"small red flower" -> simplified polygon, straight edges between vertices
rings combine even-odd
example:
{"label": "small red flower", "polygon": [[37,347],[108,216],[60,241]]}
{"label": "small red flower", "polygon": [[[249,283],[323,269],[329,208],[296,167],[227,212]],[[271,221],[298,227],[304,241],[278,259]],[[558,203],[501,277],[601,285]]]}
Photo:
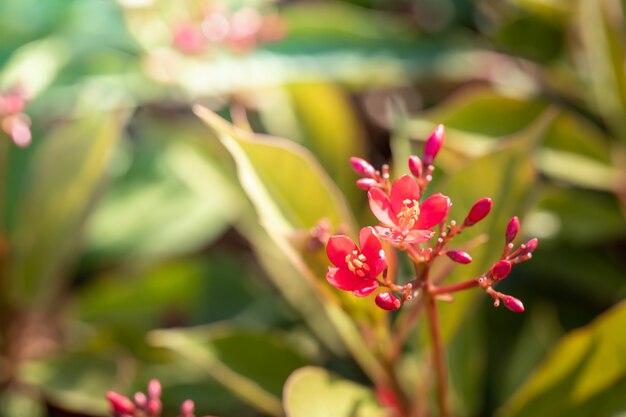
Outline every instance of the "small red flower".
{"label": "small red flower", "polygon": [[376,278],[386,267],[386,258],[381,244],[372,227],[364,227],[359,234],[360,250],[349,237],[342,235],[334,236],[329,239],[326,250],[328,257],[335,267],[329,267],[326,278],[330,284],[339,289],[348,291],[357,296],[367,296],[379,286]]}
{"label": "small red flower", "polygon": [[446,217],[450,207],[450,199],[438,193],[429,197],[420,205],[420,189],[415,179],[408,175],[404,175],[392,184],[390,198],[381,190],[377,188],[370,189],[368,196],[370,207],[373,213],[384,226],[376,226],[377,233],[383,238],[395,243],[419,243],[427,241],[433,236],[434,232],[429,229],[438,224]]}

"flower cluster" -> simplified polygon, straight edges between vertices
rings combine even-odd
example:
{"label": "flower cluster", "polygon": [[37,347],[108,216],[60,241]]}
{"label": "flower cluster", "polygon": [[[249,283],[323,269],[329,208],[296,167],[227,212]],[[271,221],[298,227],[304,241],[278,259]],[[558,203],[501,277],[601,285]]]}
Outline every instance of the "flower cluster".
{"label": "flower cluster", "polygon": [[259,44],[268,43],[281,39],[285,36],[286,26],[281,16],[274,14],[263,15],[258,9],[250,7],[244,7],[234,12],[229,11],[215,5],[204,13],[200,21],[189,21],[179,24],[173,29],[172,40],[174,47],[184,53],[192,55],[204,53],[212,46],[220,45],[236,52],[246,52],[251,50]]}
{"label": "flower cluster", "polygon": [[[136,392],[132,400],[125,396],[112,391],[107,392],[106,397],[109,402],[112,416],[115,417],[160,417],[162,412],[161,392],[162,392],[160,381],[153,379],[148,382],[147,394],[142,392]],[[195,417],[195,406],[193,400],[186,400],[181,405],[178,417]]]}
{"label": "flower cluster", "polygon": [[20,147],[26,147],[31,143],[30,118],[23,112],[26,105],[26,99],[23,91],[20,87],[12,90],[5,92],[0,91],[0,127],[5,133],[9,135],[15,144]]}
{"label": "flower cluster", "polygon": [[[444,127],[439,124],[426,141],[422,158],[411,156],[408,161],[408,167],[412,175],[403,175],[392,183],[389,177],[389,169],[386,165],[379,171],[364,159],[354,157],[350,160],[353,169],[362,177],[355,182],[359,188],[367,190],[370,209],[381,224],[371,227],[364,227],[359,234],[359,247],[346,235],[330,236],[326,248],[328,257],[334,266],[330,266],[326,275],[328,282],[335,287],[361,297],[371,294],[380,286],[390,290],[377,293],[375,301],[380,308],[387,310],[397,310],[404,302],[412,300],[420,291],[427,292],[429,296],[444,299],[451,299],[452,293],[474,287],[480,287],[493,298],[495,307],[502,304],[513,312],[524,312],[524,306],[520,300],[492,289],[495,284],[508,276],[513,265],[530,259],[537,245],[536,238],[516,248],[513,242],[519,231],[520,225],[518,217],[514,217],[509,221],[505,235],[505,245],[501,257],[488,271],[473,279],[452,285],[441,285],[431,280],[428,274],[431,265],[437,257],[444,256],[459,264],[468,264],[472,262],[470,254],[461,250],[448,248],[450,241],[465,229],[483,220],[491,212],[492,202],[490,198],[479,199],[471,208],[462,223],[447,220],[451,203],[450,198],[439,193],[433,194],[423,200],[424,193],[431,181],[434,170],[433,163],[443,144],[445,136]],[[396,278],[388,271],[398,269],[389,267],[382,241],[387,243],[386,250],[406,252],[415,266],[417,277],[405,284],[396,284]]]}

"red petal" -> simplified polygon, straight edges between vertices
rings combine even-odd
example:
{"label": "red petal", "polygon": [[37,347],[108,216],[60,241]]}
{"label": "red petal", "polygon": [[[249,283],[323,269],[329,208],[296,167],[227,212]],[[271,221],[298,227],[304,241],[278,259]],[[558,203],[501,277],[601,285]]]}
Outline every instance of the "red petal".
{"label": "red petal", "polygon": [[420,190],[415,179],[408,175],[404,175],[393,183],[391,190],[391,204],[394,214],[399,214],[403,207],[403,201],[407,199],[412,200],[419,201],[420,197]]}
{"label": "red petal", "polygon": [[352,291],[360,289],[364,280],[360,277],[354,274],[349,270],[345,269],[329,267],[326,276],[327,281],[336,288],[347,291]]}
{"label": "red petal", "polygon": [[356,244],[348,237],[343,235],[339,235],[337,236],[332,236],[329,240],[326,247],[327,256],[334,265],[338,267],[343,267],[346,265],[345,260],[346,256],[351,253],[355,250],[357,250]]}
{"label": "red petal", "polygon": [[420,214],[416,223],[412,229],[428,229],[440,223],[446,216],[449,210],[451,204],[449,198],[438,193],[427,198],[420,206]]}
{"label": "red petal", "polygon": [[369,259],[373,259],[379,257],[379,253],[382,248],[380,241],[372,227],[368,226],[361,229],[359,236],[359,242],[361,249],[361,253]]}
{"label": "red petal", "polygon": [[370,294],[374,291],[375,291],[378,286],[378,282],[375,280],[362,280],[359,284],[359,288],[355,289],[356,290],[351,291],[352,294],[359,297],[364,297]]}
{"label": "red petal", "polygon": [[397,219],[392,210],[391,205],[387,196],[380,188],[373,188],[369,190],[368,195],[369,204],[372,212],[380,222],[388,226],[393,226],[397,224]]}
{"label": "red petal", "polygon": [[367,258],[366,262],[370,269],[371,278],[375,278],[387,267],[385,253],[382,248],[381,242],[372,227],[366,227],[361,229],[359,236],[359,240],[361,248],[361,253]]}

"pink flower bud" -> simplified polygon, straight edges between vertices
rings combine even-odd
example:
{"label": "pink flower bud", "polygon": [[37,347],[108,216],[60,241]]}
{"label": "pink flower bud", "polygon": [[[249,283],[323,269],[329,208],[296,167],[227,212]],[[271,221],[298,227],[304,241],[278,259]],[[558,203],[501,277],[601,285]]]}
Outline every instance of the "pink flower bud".
{"label": "pink flower bud", "polygon": [[350,162],[355,172],[362,176],[371,178],[375,177],[376,173],[375,169],[370,163],[365,160],[361,158],[355,157],[351,157]]}
{"label": "pink flower bud", "polygon": [[439,124],[430,135],[425,144],[424,150],[423,163],[426,165],[431,165],[441,148],[444,141],[445,135],[445,130],[443,125]]}
{"label": "pink flower bud", "polygon": [[514,216],[509,222],[507,226],[506,233],[506,242],[507,244],[513,241],[517,235],[519,231],[520,225],[519,220],[517,216]]}
{"label": "pink flower bud", "polygon": [[447,251],[446,254],[452,261],[462,264],[468,264],[472,262],[472,258],[471,257],[467,252],[456,250],[450,250],[452,251]]}
{"label": "pink flower bud", "polygon": [[112,413],[116,415],[123,414],[134,414],[135,410],[135,407],[132,401],[128,398],[122,395],[112,391],[106,393],[106,397],[110,404],[112,409]]}
{"label": "pink flower bud", "polygon": [[415,177],[420,178],[422,175],[423,170],[423,166],[422,162],[418,156],[413,155],[409,157],[408,161],[408,165],[411,172]]}
{"label": "pink flower bud", "polygon": [[151,379],[148,384],[148,397],[151,399],[160,399],[162,391],[162,388],[160,382],[156,379]]}
{"label": "pink flower bud", "polygon": [[505,295],[501,297],[501,298],[506,308],[507,308],[511,311],[516,313],[520,313],[524,312],[524,308],[523,303],[519,300],[513,297],[508,295]]}
{"label": "pink flower bud", "polygon": [[534,252],[538,245],[538,239],[536,238],[532,238],[534,239],[529,240],[525,245],[524,253],[527,254]]}
{"label": "pink flower bud", "polygon": [[188,399],[184,401],[181,405],[180,411],[181,413],[181,417],[193,417],[195,410],[195,405],[193,401]]}
{"label": "pink flower bud", "polygon": [[160,400],[158,399],[150,399],[148,401],[146,409],[147,409],[149,416],[160,416],[160,415],[162,411],[162,404]]}
{"label": "pink flower bud", "polygon": [[510,274],[512,267],[511,263],[506,260],[501,260],[494,265],[491,270],[491,274],[494,280],[501,280],[505,278]]}
{"label": "pink flower bud", "polygon": [[464,226],[471,226],[475,224],[483,219],[488,215],[491,210],[492,206],[492,200],[489,198],[482,198],[473,205],[464,221]]}
{"label": "pink flower bud", "polygon": [[382,309],[390,311],[399,309],[401,306],[401,301],[394,296],[388,292],[383,292],[376,295],[375,301],[376,305]]}
{"label": "pink flower bud", "polygon": [[368,191],[373,187],[377,186],[379,182],[374,179],[370,178],[360,178],[360,179],[356,181],[356,186],[364,190]]}
{"label": "pink flower bud", "polygon": [[147,396],[144,393],[140,392],[136,392],[134,396],[134,401],[138,408],[146,408],[147,406],[148,400]]}

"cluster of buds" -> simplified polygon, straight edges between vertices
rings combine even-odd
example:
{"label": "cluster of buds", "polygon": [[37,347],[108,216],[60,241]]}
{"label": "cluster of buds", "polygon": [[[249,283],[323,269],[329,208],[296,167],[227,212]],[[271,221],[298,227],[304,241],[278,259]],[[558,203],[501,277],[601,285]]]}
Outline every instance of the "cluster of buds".
{"label": "cluster of buds", "polygon": [[232,13],[228,11],[214,7],[203,14],[200,21],[184,22],[173,29],[173,45],[181,52],[192,55],[204,53],[212,46],[218,45],[229,49],[235,52],[246,52],[254,49],[257,45],[276,41],[283,38],[286,32],[286,26],[282,17],[276,14],[263,15],[258,9],[246,6]]}
{"label": "cluster of buds", "polygon": [[[110,412],[113,417],[160,417],[162,412],[161,392],[162,392],[160,381],[153,379],[148,382],[147,393],[140,392],[136,392],[132,400],[125,396],[109,390],[106,396],[111,408]],[[178,417],[195,417],[195,406],[193,400],[185,400],[181,405]]]}
{"label": "cluster of buds", "polygon": [[30,118],[23,112],[26,105],[26,98],[22,89],[16,88],[12,90],[5,92],[0,91],[0,127],[5,133],[9,135],[15,144],[20,147],[26,147],[31,143]]}
{"label": "cluster of buds", "polygon": [[[353,157],[350,161],[353,168],[361,177],[356,183],[358,187],[368,191],[369,208],[381,224],[371,227],[364,227],[359,234],[359,246],[345,235],[330,236],[326,248],[328,257],[333,265],[328,268],[326,279],[335,287],[361,297],[369,295],[380,287],[389,289],[376,295],[375,303],[384,310],[397,310],[403,303],[411,300],[421,291],[426,291],[432,296],[442,299],[451,299],[451,293],[474,287],[482,287],[495,301],[497,307],[501,302],[512,311],[521,313],[524,309],[520,300],[493,290],[493,285],[508,276],[513,265],[530,259],[537,244],[537,239],[533,239],[515,250],[513,242],[519,231],[519,218],[513,217],[507,226],[504,250],[500,260],[481,276],[461,283],[447,286],[432,282],[428,275],[431,265],[438,257],[443,256],[458,264],[470,264],[473,258],[465,251],[447,248],[450,241],[465,229],[478,223],[488,215],[492,207],[491,198],[480,199],[472,207],[462,223],[447,220],[451,203],[450,198],[439,193],[433,194],[421,201],[424,192],[432,180],[434,169],[433,163],[443,144],[445,136],[444,126],[438,125],[425,142],[423,157],[411,156],[407,162],[411,175],[404,175],[391,183],[389,177],[389,168],[385,164],[379,172],[368,162],[360,158]],[[389,273],[387,259],[381,240],[386,242],[393,248],[405,252],[416,267],[416,278],[405,284],[396,284],[396,277]]]}

